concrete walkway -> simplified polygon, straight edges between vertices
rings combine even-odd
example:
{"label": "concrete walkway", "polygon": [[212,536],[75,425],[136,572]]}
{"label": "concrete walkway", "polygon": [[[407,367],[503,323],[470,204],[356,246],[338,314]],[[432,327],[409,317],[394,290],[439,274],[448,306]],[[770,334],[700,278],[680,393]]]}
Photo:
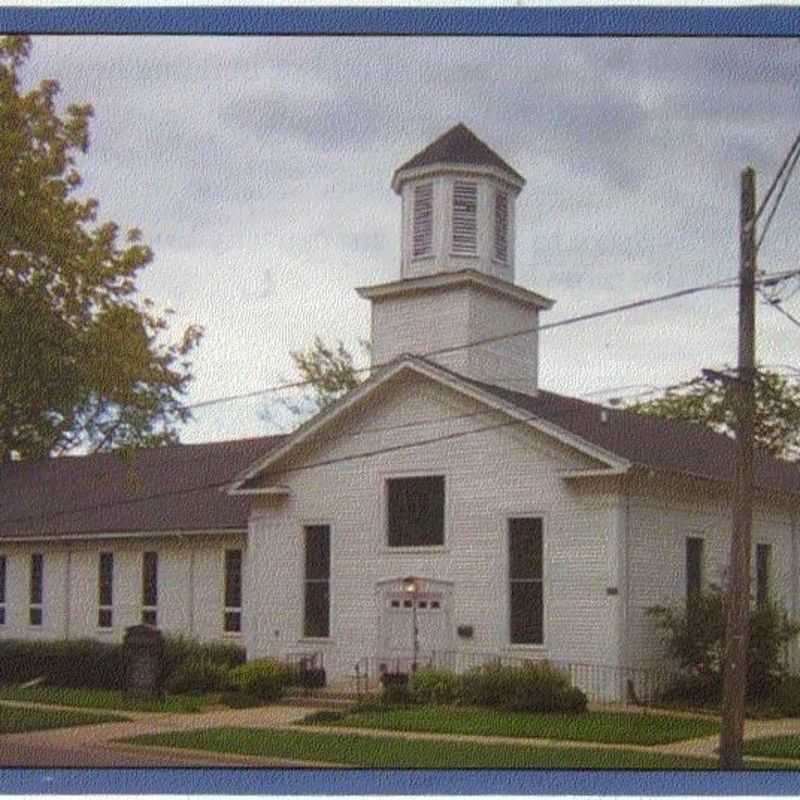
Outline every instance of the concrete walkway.
{"label": "concrete walkway", "polygon": [[[311,707],[275,705],[248,709],[222,709],[200,713],[104,712],[126,716],[130,721],[82,726],[0,736],[0,766],[59,767],[63,766],[110,767],[202,766],[206,767],[331,766],[336,764],[302,762],[159,747],[146,747],[125,744],[115,741],[145,734],[230,727],[278,730],[297,730],[295,723],[316,709]],[[562,740],[394,731],[334,726],[302,727],[305,732],[312,732],[435,741],[451,741],[522,746],[608,749],[711,758],[717,758],[718,735],[660,745],[607,744]],[[800,735],[800,719],[748,720],[745,724],[745,739],[784,735]],[[0,700],[0,705],[35,707],[75,711],[79,709]],[[800,752],[796,763],[800,770]]]}

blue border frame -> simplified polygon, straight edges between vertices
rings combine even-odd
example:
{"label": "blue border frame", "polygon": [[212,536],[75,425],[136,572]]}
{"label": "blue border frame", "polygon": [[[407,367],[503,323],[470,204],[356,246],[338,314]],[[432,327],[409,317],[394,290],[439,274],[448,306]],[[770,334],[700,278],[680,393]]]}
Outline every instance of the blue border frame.
{"label": "blue border frame", "polygon": [[[800,37],[800,8],[786,7],[699,8],[695,7],[449,8],[346,7],[268,8],[238,7],[130,7],[126,8],[72,7],[35,8],[0,6],[0,32],[39,34],[370,35],[657,36],[743,36]],[[622,794],[646,796],[700,794],[797,796],[800,783],[796,772],[719,773],[709,772],[602,771],[478,771],[189,769],[52,770],[4,769],[0,775],[0,794],[29,795],[100,793],[105,794],[323,794],[523,794]]]}
{"label": "blue border frame", "polygon": [[753,795],[798,796],[798,774],[794,772],[751,772],[733,773],[699,772],[548,770],[463,770],[445,771],[425,770],[199,769],[43,770],[2,770],[0,794],[73,794],[92,793],[146,795],[150,794],[307,795],[419,795],[442,794],[494,795],[501,794],[528,795],[557,794],[590,795],[607,794],[649,797],[653,796],[698,794],[718,796]]}
{"label": "blue border frame", "polygon": [[34,33],[272,35],[476,35],[668,36],[800,36],[800,9],[789,7],[747,7],[725,8],[693,7],[574,7],[567,8],[389,7],[307,7],[301,8],[209,7],[62,7],[38,8],[13,6],[0,8],[0,29],[7,32]]}

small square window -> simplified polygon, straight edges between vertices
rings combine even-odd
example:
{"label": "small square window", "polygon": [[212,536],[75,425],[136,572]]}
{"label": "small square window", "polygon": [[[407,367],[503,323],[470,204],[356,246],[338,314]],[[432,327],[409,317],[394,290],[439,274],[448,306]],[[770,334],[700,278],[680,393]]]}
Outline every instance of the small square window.
{"label": "small square window", "polygon": [[391,607],[395,608],[399,608],[400,606],[400,601],[398,600],[392,600],[391,603]]}
{"label": "small square window", "polygon": [[427,609],[428,605],[427,601],[419,601],[418,604],[418,608],[423,609]]}
{"label": "small square window", "polygon": [[411,608],[412,606],[412,601],[407,599],[403,601],[403,606],[406,608]]}
{"label": "small square window", "polygon": [[43,622],[43,616],[41,608],[30,608],[29,613],[29,621],[31,626],[41,626]]}
{"label": "small square window", "polygon": [[241,612],[235,612],[225,612],[224,619],[224,632],[241,632]]}
{"label": "small square window", "polygon": [[439,609],[440,607],[440,602],[438,601],[432,601],[431,604],[431,608],[434,609]]}
{"label": "small square window", "polygon": [[98,626],[102,628],[108,628],[112,627],[112,609],[103,608],[98,611]]}

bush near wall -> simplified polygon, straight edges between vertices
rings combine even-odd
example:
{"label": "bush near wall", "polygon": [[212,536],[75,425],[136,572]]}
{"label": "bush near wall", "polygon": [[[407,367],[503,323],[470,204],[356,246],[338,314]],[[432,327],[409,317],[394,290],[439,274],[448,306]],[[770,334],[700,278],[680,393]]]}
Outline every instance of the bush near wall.
{"label": "bush near wall", "polygon": [[273,659],[257,659],[233,668],[229,674],[230,686],[243,696],[247,698],[253,698],[262,702],[271,702],[280,698],[292,683],[295,677],[294,671],[286,665]]}
{"label": "bush near wall", "polygon": [[[45,685],[69,688],[125,689],[125,665],[122,645],[86,639],[63,641],[0,640],[0,684],[19,684],[43,677]],[[222,674],[245,661],[245,652],[243,648],[227,643],[203,643],[181,637],[165,636],[163,682],[172,691],[215,691],[221,689]]]}
{"label": "bush near wall", "polygon": [[408,691],[409,698],[413,703],[433,705],[446,705],[458,703],[462,694],[462,680],[460,675],[448,670],[425,668],[412,673],[409,678]]}
{"label": "bush near wall", "polygon": [[544,662],[531,663],[518,666],[487,665],[470,670],[462,676],[462,701],[468,705],[490,707],[513,711],[546,712],[582,712],[586,710],[587,698],[582,691],[571,686],[568,676]]}
{"label": "bush near wall", "polygon": [[124,689],[125,671],[121,645],[84,639],[65,641],[42,641],[6,640],[0,641],[0,684],[18,684],[44,677],[45,685],[72,688]]}

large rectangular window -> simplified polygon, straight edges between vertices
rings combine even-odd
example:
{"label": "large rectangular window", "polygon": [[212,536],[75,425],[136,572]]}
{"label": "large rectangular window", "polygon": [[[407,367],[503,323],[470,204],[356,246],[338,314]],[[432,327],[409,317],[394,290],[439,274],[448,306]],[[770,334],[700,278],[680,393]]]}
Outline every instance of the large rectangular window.
{"label": "large rectangular window", "polygon": [[326,638],[330,636],[330,528],[327,524],[304,527],[305,541],[305,564],[304,637]]}
{"label": "large rectangular window", "polygon": [[101,552],[99,556],[98,571],[98,627],[103,628],[111,628],[113,623],[113,571],[114,557],[112,552]]}
{"label": "large rectangular window", "polygon": [[390,547],[419,546],[435,546],[444,544],[444,476],[425,476],[419,477],[389,479],[387,483],[388,491],[388,543]]}
{"label": "large rectangular window", "polygon": [[154,551],[147,551],[143,553],[142,572],[142,624],[157,626],[158,620],[157,608],[158,604],[158,553]]}
{"label": "large rectangular window", "polygon": [[241,633],[242,599],[242,549],[227,549],[225,553],[225,579],[224,598],[225,602],[224,617],[224,632]]}
{"label": "large rectangular window", "polygon": [[6,581],[7,563],[5,555],[0,555],[0,625],[4,625],[6,622]]}
{"label": "large rectangular window", "polygon": [[543,594],[543,531],[542,518],[510,518],[509,523],[510,625],[510,641],[514,644],[543,644],[544,601]]}
{"label": "large rectangular window", "polygon": [[703,586],[703,561],[704,539],[696,537],[687,537],[686,542],[686,596],[687,602],[699,596],[702,592]]}
{"label": "large rectangular window", "polygon": [[412,256],[416,258],[432,254],[433,244],[433,183],[418,184],[414,189],[413,202],[413,235]]}
{"label": "large rectangular window", "polygon": [[452,254],[457,255],[475,255],[477,251],[477,184],[469,182],[455,181],[453,192],[452,227]]}
{"label": "large rectangular window", "polygon": [[30,592],[29,623],[32,626],[41,626],[43,623],[43,582],[44,578],[43,565],[43,555],[40,553],[35,553],[31,555],[30,568],[30,581],[29,588]]}
{"label": "large rectangular window", "polygon": [[756,604],[762,605],[768,602],[769,596],[771,545],[760,543],[756,545]]}

